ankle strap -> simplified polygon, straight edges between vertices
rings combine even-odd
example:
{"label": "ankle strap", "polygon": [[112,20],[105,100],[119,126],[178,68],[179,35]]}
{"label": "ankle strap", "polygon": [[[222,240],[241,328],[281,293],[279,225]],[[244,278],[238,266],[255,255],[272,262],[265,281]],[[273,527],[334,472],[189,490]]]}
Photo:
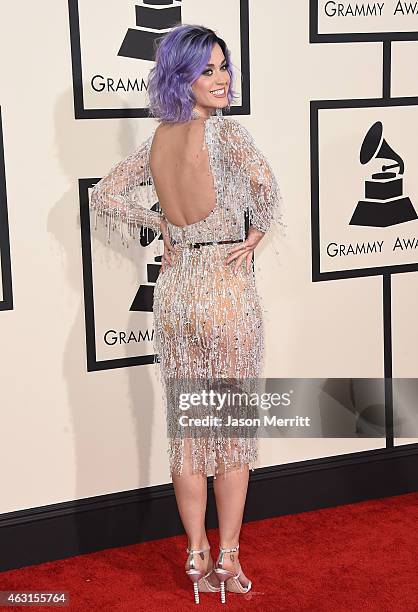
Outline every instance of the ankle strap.
{"label": "ankle strap", "polygon": [[221,552],[222,553],[226,553],[237,552],[239,549],[239,542],[235,547],[227,548],[218,547]]}
{"label": "ankle strap", "polygon": [[239,545],[238,543],[235,547],[227,548],[218,547],[220,551],[217,564],[221,569],[223,567],[224,559],[224,555],[227,553],[237,552],[239,549]]}
{"label": "ankle strap", "polygon": [[186,551],[190,554],[199,553],[203,553],[209,550],[210,550],[210,546],[209,548],[199,550],[197,549],[192,549],[186,548]]}
{"label": "ankle strap", "polygon": [[194,553],[203,553],[211,549],[209,548],[211,547],[204,549],[199,549],[201,550],[195,549],[189,549],[187,546],[186,550],[188,554],[189,552],[189,569],[196,569],[195,566],[194,557]]}

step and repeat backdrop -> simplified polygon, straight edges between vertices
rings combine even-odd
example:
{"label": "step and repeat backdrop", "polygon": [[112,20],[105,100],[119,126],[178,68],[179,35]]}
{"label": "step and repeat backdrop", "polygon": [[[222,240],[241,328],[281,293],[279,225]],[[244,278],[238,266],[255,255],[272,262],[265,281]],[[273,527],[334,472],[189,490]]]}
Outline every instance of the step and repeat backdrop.
{"label": "step and repeat backdrop", "polygon": [[109,236],[101,222],[95,227],[88,208],[92,188],[115,163],[128,155],[149,136],[156,122],[147,113],[147,82],[156,40],[178,23],[200,24],[213,28],[231,48],[237,99],[230,113],[249,129],[275,171],[282,192],[286,234],[267,235],[255,252],[255,270],[264,313],[266,341],[264,376],[298,390],[297,413],[311,416],[314,434],[302,437],[292,428],[261,438],[260,467],[336,456],[418,443],[416,411],[418,324],[418,153],[415,138],[418,126],[418,86],[414,78],[418,56],[418,9],[413,2],[335,2],[315,0],[116,0],[51,0],[26,6],[24,21],[19,7],[11,4],[1,8],[0,175],[0,322],[2,333],[2,419],[5,433],[0,449],[2,463],[0,513],[169,482],[165,420],[157,358],[153,351],[153,291],[161,266],[162,238],[154,232],[139,233],[135,244],[122,244],[116,231]]}

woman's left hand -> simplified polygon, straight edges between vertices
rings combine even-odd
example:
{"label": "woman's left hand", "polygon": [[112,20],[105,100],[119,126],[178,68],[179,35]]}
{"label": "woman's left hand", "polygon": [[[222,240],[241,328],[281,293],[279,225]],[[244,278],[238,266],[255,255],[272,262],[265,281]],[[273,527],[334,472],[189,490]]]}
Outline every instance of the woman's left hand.
{"label": "woman's left hand", "polygon": [[160,226],[161,231],[163,238],[164,245],[164,249],[162,257],[161,272],[164,273],[168,266],[172,266],[171,254],[174,249],[169,236],[167,224],[165,220],[166,219],[162,219]]}
{"label": "woman's left hand", "polygon": [[246,269],[248,274],[251,268],[252,254],[258,244],[265,234],[259,230],[252,227],[250,227],[248,231],[248,235],[246,240],[230,250],[228,253],[227,258],[225,263],[228,264],[235,259],[237,260],[233,268],[234,275],[236,274],[244,258],[246,259]]}

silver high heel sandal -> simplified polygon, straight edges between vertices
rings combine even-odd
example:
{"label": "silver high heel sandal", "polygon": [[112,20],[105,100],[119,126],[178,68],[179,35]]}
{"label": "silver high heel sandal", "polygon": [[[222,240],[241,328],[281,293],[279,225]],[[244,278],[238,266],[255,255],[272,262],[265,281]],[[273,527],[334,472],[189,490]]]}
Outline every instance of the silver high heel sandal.
{"label": "silver high heel sandal", "polygon": [[199,592],[220,592],[220,587],[216,587],[210,584],[207,578],[214,571],[214,567],[206,573],[202,570],[196,569],[193,555],[196,553],[203,553],[211,549],[210,548],[199,550],[186,548],[187,552],[189,553],[188,563],[189,569],[185,571],[193,583],[194,595],[196,604],[200,604],[199,596]]}
{"label": "silver high heel sandal", "polygon": [[227,590],[231,592],[242,593],[248,593],[252,586],[252,582],[249,580],[248,584],[245,588],[238,579],[242,572],[240,564],[239,565],[239,571],[235,574],[231,571],[227,570],[223,568],[224,557],[225,553],[237,552],[239,549],[239,543],[235,547],[229,548],[220,548],[220,553],[217,561],[214,567],[214,571],[218,577],[220,584],[221,603],[225,603],[225,585]]}

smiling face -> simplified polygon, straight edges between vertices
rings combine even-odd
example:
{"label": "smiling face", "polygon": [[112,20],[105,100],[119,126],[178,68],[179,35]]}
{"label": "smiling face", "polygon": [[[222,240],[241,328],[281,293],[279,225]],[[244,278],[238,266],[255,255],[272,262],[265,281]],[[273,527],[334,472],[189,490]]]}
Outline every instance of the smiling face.
{"label": "smiling face", "polygon": [[213,109],[222,108],[228,105],[228,100],[227,95],[230,84],[230,76],[226,67],[226,60],[219,44],[215,43],[212,48],[211,56],[207,65],[199,78],[192,84],[192,89],[196,102],[194,108],[200,115],[207,117],[213,114]]}

